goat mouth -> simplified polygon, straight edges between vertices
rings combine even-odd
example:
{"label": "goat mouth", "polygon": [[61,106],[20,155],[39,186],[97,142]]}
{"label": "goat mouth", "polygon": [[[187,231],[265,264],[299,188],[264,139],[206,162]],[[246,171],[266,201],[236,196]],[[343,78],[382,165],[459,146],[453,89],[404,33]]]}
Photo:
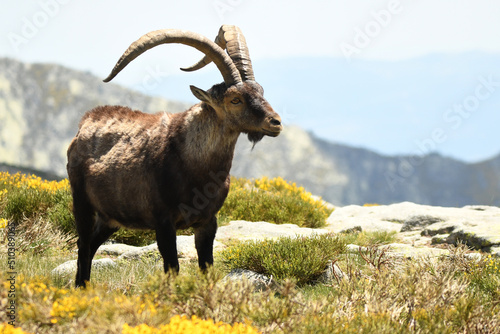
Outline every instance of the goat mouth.
{"label": "goat mouth", "polygon": [[265,135],[272,137],[276,137],[281,133],[281,129],[277,130],[262,129],[262,133]]}

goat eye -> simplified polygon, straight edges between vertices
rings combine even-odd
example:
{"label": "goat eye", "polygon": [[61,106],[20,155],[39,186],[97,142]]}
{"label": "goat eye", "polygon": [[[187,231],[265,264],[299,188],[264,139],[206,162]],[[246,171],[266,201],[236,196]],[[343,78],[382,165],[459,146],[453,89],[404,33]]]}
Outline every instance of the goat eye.
{"label": "goat eye", "polygon": [[241,103],[241,100],[239,98],[235,98],[231,100],[232,105],[233,104],[237,104]]}

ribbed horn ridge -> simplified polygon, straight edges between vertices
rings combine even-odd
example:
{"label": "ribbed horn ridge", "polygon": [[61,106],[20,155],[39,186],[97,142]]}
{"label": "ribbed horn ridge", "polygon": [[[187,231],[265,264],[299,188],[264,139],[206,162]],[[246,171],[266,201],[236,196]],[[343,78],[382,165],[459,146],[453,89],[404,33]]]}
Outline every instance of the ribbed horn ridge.
{"label": "ribbed horn ridge", "polygon": [[[255,80],[248,48],[246,42],[245,38],[239,27],[231,25],[222,25],[214,42],[223,49],[227,49],[229,55],[238,69],[242,77],[243,81],[250,80]],[[185,71],[194,71],[199,69],[210,63],[211,59],[206,56],[191,67],[181,69]]]}
{"label": "ribbed horn ridge", "polygon": [[240,83],[242,79],[238,69],[226,52],[219,46],[202,35],[189,31],[173,29],[164,29],[147,33],[130,45],[120,58],[107,78],[102,81],[107,82],[111,80],[134,59],[146,51],[160,44],[177,43],[187,45],[195,48],[204,53],[209,60],[215,63],[222,75],[227,86]]}

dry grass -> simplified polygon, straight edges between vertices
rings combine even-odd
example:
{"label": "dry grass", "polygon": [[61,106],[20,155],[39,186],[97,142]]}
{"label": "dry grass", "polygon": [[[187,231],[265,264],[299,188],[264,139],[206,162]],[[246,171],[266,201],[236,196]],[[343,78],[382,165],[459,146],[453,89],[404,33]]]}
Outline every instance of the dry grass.
{"label": "dry grass", "polygon": [[[206,275],[199,273],[194,262],[186,263],[178,276],[163,274],[159,265],[152,260],[122,263],[115,269],[94,272],[88,290],[75,289],[47,274],[45,267],[53,268],[56,264],[46,256],[37,256],[28,251],[19,255],[20,261],[32,264],[29,274],[17,277],[18,324],[26,331],[33,333],[98,333],[121,333],[126,323],[132,327],[142,325],[158,329],[176,315],[206,319],[229,324],[248,323],[264,333],[494,333],[500,332],[500,261],[485,256],[478,262],[465,257],[465,247],[452,248],[452,256],[439,259],[418,261],[402,260],[395,262],[375,248],[368,254],[359,255],[347,254],[339,255],[336,263],[346,273],[346,277],[327,285],[320,284],[298,287],[290,279],[281,281],[278,290],[255,292],[248,282],[221,281],[226,269],[220,262]],[[0,297],[3,308],[6,302],[6,290],[2,290]],[[0,270],[4,271],[6,260],[4,254],[0,258]],[[0,284],[6,283],[2,276]],[[7,320],[0,317],[0,323]]]}

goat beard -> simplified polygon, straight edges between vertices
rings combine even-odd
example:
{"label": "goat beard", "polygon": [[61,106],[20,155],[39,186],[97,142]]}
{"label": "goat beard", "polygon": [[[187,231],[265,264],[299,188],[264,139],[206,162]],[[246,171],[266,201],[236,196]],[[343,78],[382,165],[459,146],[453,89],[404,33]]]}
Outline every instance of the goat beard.
{"label": "goat beard", "polygon": [[247,136],[248,136],[248,140],[253,143],[252,150],[258,142],[264,137],[264,133],[260,132],[249,132]]}

